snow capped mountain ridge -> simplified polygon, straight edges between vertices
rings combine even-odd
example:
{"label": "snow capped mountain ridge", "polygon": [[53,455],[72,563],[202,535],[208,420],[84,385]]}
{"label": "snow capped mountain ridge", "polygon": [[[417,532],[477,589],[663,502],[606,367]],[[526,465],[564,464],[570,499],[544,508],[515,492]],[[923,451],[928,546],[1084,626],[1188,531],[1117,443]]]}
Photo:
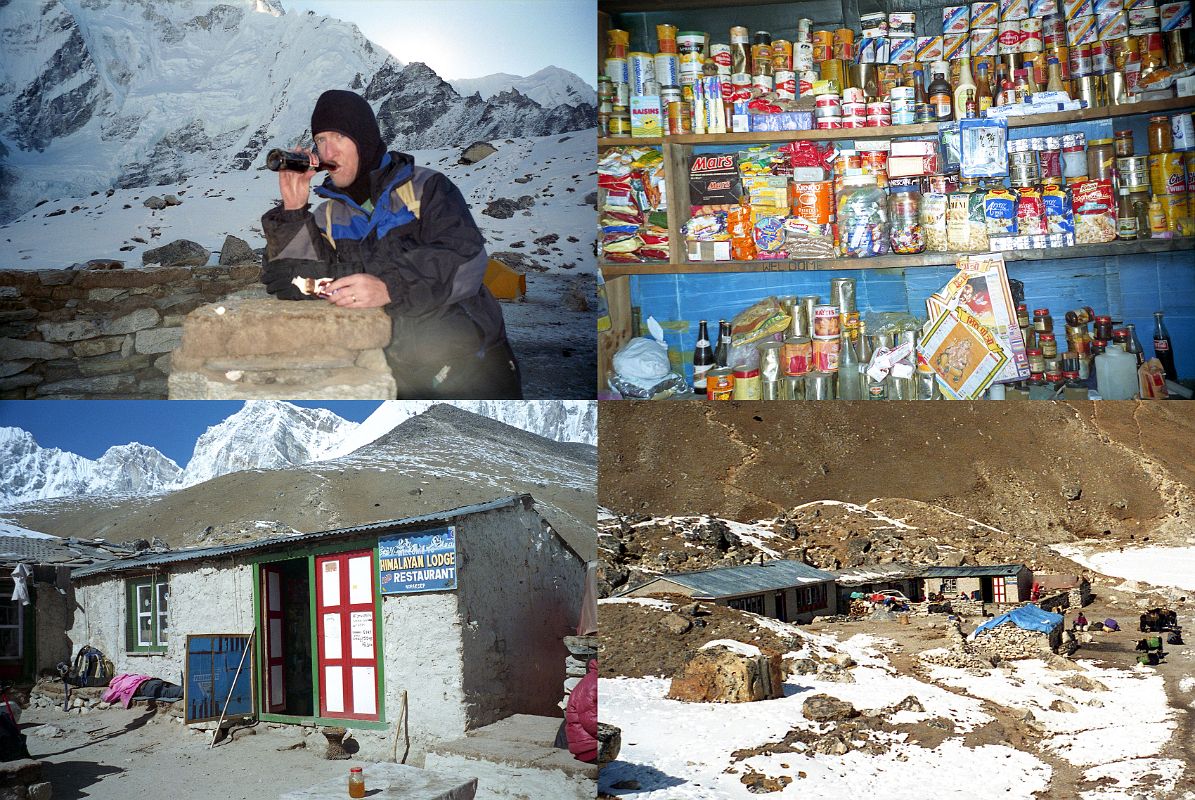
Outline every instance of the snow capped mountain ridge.
{"label": "snow capped mountain ridge", "polygon": [[458,93],[465,97],[477,92],[483,100],[512,89],[530,98],[540,105],[548,108],[560,105],[597,105],[596,90],[585,82],[581,77],[569,71],[552,65],[525,77],[506,73],[498,73],[478,78],[452,80],[448,81]]}
{"label": "snow capped mountain ridge", "polygon": [[543,107],[523,96],[462,97],[423,64],[406,65],[367,40],[354,24],[312,14],[286,14],[277,0],[231,0],[218,4],[201,0],[48,0],[0,4],[0,195],[0,223],[15,218],[39,200],[108,189],[176,183],[193,175],[259,167],[266,151],[273,146],[290,147],[306,139],[313,102],[324,89],[346,87],[365,94],[377,112],[385,140],[399,150],[467,144],[484,138],[542,136],[596,125],[593,105]]}
{"label": "snow capped mountain ridge", "polygon": [[[14,427],[0,427],[0,506],[50,498],[95,495],[150,495],[180,490],[237,471],[278,469],[342,457],[377,441],[403,422],[442,403],[435,401],[384,402],[364,423],[348,421],[325,409],[302,407],[279,401],[251,401],[225,420],[207,429],[197,440],[185,470],[154,448],[137,442],[110,447],[97,461],[55,448],[42,448],[27,431]],[[485,416],[552,441],[596,443],[596,403],[589,401],[459,401],[453,404],[463,411]]]}

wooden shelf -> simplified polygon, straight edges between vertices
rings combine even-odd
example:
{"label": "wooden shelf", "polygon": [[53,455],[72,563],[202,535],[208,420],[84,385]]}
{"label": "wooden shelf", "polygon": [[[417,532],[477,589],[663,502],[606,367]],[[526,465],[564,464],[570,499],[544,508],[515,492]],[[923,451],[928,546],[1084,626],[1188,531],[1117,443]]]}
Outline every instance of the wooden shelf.
{"label": "wooden shelf", "polygon": [[[918,124],[877,128],[734,133],[707,135],[687,134],[645,138],[623,137],[600,137],[598,147],[642,144],[657,145],[664,143],[688,145],[753,144],[795,141],[825,141],[871,139],[887,139],[899,137],[936,135],[939,123]],[[1138,102],[1127,105],[1034,115],[1007,117],[1009,127],[1014,128],[1075,123],[1166,112],[1195,107],[1195,96]]]}
{"label": "wooden shelf", "polygon": [[[869,258],[856,258],[668,263],[603,263],[599,265],[605,279],[637,274],[724,273],[897,269],[952,266],[964,253],[934,252],[911,255],[892,255]],[[1110,257],[1146,253],[1160,253],[1195,249],[1195,237],[1170,238],[1082,245],[1060,248],[1008,251],[1003,254],[1006,262],[1035,261],[1097,257]]]}

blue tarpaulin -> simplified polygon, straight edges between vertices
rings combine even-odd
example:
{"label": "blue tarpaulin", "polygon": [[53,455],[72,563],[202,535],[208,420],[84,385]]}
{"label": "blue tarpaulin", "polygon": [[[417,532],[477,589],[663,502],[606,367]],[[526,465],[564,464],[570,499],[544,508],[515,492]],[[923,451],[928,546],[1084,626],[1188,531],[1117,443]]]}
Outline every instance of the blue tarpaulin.
{"label": "blue tarpaulin", "polygon": [[997,616],[977,627],[972,636],[976,635],[985,630],[991,629],[1006,622],[1010,622],[1023,629],[1032,630],[1048,633],[1058,626],[1062,624],[1064,619],[1062,615],[1041,610],[1037,605],[1026,605]]}

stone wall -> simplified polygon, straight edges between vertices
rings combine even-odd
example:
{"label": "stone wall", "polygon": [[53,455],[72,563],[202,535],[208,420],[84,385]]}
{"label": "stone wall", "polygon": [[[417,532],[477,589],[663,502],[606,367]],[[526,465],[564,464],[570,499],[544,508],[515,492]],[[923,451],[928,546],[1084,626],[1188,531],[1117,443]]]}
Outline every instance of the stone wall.
{"label": "stone wall", "polygon": [[180,344],[184,317],[196,307],[225,299],[232,293],[255,288],[265,297],[257,264],[231,266],[19,271],[0,271],[0,399],[77,398],[166,399],[172,351]]}
{"label": "stone wall", "polygon": [[1056,613],[1063,613],[1072,606],[1072,593],[1078,593],[1078,588],[1069,592],[1063,592],[1046,597],[1041,598],[1036,604],[1044,611]]}

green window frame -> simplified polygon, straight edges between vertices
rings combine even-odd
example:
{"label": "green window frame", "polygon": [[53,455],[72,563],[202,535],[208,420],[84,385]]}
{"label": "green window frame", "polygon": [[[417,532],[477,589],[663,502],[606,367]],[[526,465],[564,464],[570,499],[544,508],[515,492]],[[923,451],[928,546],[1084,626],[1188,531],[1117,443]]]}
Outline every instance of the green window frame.
{"label": "green window frame", "polygon": [[126,581],[127,617],[127,651],[134,653],[160,653],[166,651],[169,632],[169,587],[167,575],[149,575]]}

